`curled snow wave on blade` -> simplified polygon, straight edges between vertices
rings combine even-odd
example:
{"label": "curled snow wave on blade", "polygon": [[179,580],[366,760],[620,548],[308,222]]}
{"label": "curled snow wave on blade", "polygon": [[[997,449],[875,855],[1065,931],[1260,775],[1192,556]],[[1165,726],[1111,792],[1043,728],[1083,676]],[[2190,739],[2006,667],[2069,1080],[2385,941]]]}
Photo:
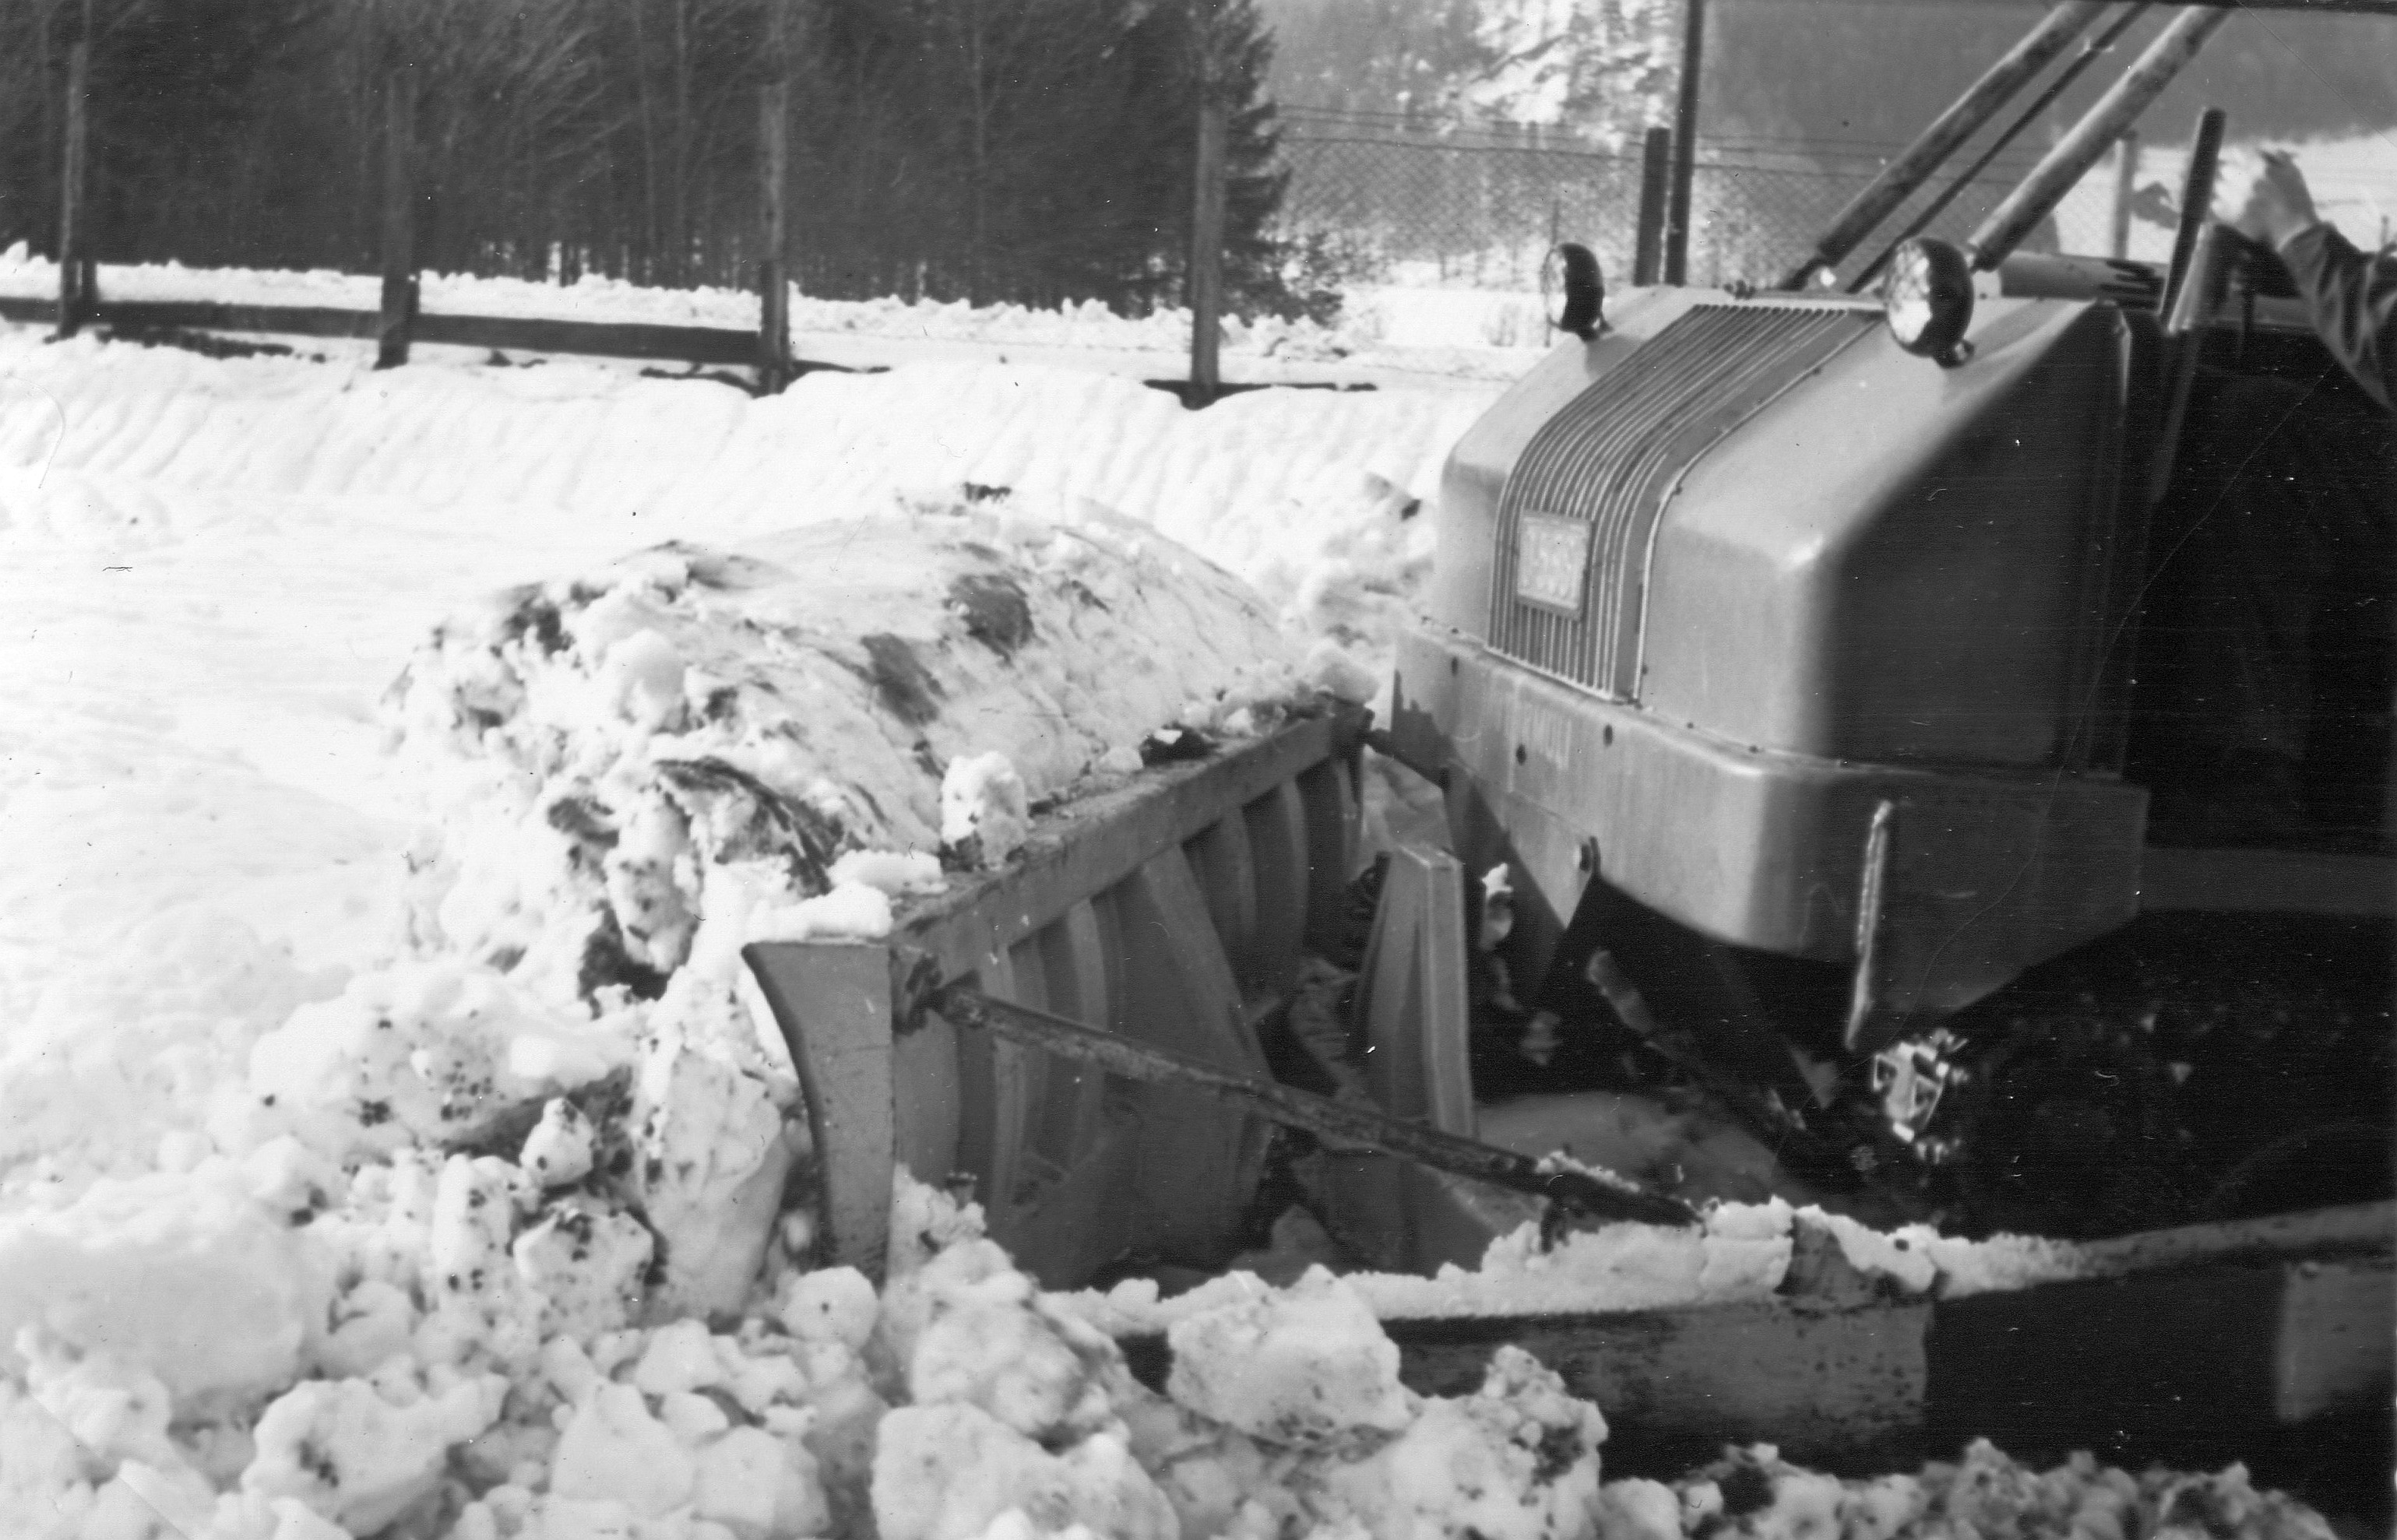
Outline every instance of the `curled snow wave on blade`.
{"label": "curled snow wave on blade", "polygon": [[793,904],[827,893],[835,862],[855,850],[933,851],[944,844],[943,777],[951,763],[1000,755],[1034,805],[1068,795],[1158,724],[1250,711],[1244,725],[1262,729],[1294,690],[1299,663],[1267,604],[1237,580],[1154,533],[1104,523],[1056,525],[965,506],[759,537],[737,554],[671,542],[581,577],[513,590],[484,611],[444,625],[418,652],[385,703],[402,746],[459,785],[455,808],[424,880],[419,924],[427,938],[516,973],[571,984],[587,999],[611,989],[652,998],[694,957],[716,873],[745,868],[756,903]]}

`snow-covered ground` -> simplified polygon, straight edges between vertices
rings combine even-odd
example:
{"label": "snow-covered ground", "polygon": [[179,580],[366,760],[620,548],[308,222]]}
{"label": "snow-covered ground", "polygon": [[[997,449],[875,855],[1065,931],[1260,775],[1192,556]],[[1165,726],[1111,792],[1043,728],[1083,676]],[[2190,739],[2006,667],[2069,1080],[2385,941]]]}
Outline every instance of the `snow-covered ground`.
{"label": "snow-covered ground", "polygon": [[[2079,1466],[2036,1478],[1995,1457],[1845,1487],[1761,1455],[1681,1487],[1600,1482],[1601,1417],[1521,1354],[1501,1353],[1478,1395],[1429,1400],[1403,1390],[1374,1312],[1751,1297],[1780,1281],[1801,1221],[1783,1205],[1718,1212],[1703,1234],[1586,1237],[1550,1257],[1501,1249],[1481,1279],[1221,1285],[1190,1300],[1041,1297],[944,1198],[904,1185],[891,1284],[800,1267],[809,1222],[782,1209],[783,1173],[806,1139],[792,1082],[742,995],[734,948],[754,934],[871,933],[894,891],[940,878],[927,846],[995,860],[1026,798],[1132,770],[1131,743],[1169,722],[1252,730],[1318,680],[1354,690],[1421,577],[1440,459],[1496,389],[1469,380],[1366,394],[1260,391],[1196,413],[1118,373],[1028,366],[1011,341],[959,338],[981,360],[805,378],[780,398],[569,360],[510,369],[449,359],[377,374],[354,355],[225,360],[0,327],[0,1534],[229,1540],[763,1539],[835,1533],[920,1537],[1581,1535],[1721,1533],[1725,1490],[1762,1493],[1747,1532],[1883,1536],[1994,1522],[2147,1533],[2162,1520],[2313,1537],[2320,1521],[2226,1480],[2175,1486]],[[2068,1258],[1910,1245],[1834,1225],[1848,1254],[1917,1290]],[[1167,1330],[1177,1370],[1163,1396],[1139,1387],[1099,1324]],[[1099,319],[957,318],[1048,341]],[[1417,321],[1452,337],[1488,315]]]}
{"label": "snow-covered ground", "polygon": [[[31,1087],[29,1073],[56,1088],[138,1061],[152,1082],[173,1075],[176,1059],[124,1060],[144,1011],[127,1008],[175,976],[196,1011],[221,988],[242,1011],[304,986],[288,971],[352,963],[395,923],[389,869],[424,813],[422,792],[386,759],[377,702],[435,624],[502,586],[573,574],[663,540],[724,544],[794,526],[894,512],[902,493],[954,499],[964,485],[1013,488],[1018,503],[1071,519],[1105,509],[1202,550],[1319,632],[1373,627],[1426,557],[1427,521],[1401,517],[1487,392],[1259,393],[1191,414],[1166,395],[1109,376],[991,365],[916,367],[867,377],[813,375],[770,401],[706,382],[655,382],[567,360],[532,369],[421,367],[393,373],[283,359],[212,361],[172,350],[41,341],[32,328],[0,331],[0,464],[5,464],[6,634],[0,673],[11,681],[0,771],[0,1011],[9,1022],[7,1156],[44,1152],[64,1172],[88,1143],[137,1150],[157,1132]],[[246,955],[259,975],[236,987],[224,970]]]}

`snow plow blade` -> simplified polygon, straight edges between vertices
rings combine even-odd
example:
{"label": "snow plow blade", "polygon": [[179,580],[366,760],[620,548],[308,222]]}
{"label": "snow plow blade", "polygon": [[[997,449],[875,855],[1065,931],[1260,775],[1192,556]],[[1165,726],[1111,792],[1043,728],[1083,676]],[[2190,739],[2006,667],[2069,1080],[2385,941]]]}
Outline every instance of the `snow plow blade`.
{"label": "snow plow blade", "polygon": [[[966,1001],[984,999],[1094,1027],[1264,1088],[1273,1084],[1257,1030],[1292,991],[1304,956],[1355,930],[1347,884],[1355,864],[1361,712],[1306,718],[1197,763],[1164,766],[1038,819],[1031,843],[1003,869],[901,904],[885,941],[759,944],[745,954],[807,1088],[823,1260],[881,1274],[896,1168],[948,1185],[984,1205],[988,1232],[1047,1288],[1072,1290],[1127,1259],[1220,1268],[1236,1251],[1261,1177],[1266,1122],[1217,1090],[1131,1078],[968,1022]],[[2021,1455],[2088,1448],[2123,1459],[2216,1464],[2389,1413],[2397,1329],[2397,1205],[2384,1202],[2056,1245],[2056,1265],[1973,1292],[1914,1294],[1847,1266],[1835,1242],[1802,1227],[1787,1281],[1774,1296],[1675,1309],[1384,1319],[1409,1386],[1426,1395],[1471,1391],[1500,1344],[1524,1346],[1610,1418],[1609,1472],[1671,1474],[1731,1443],[1774,1442],[1790,1459],[1854,1471],[1953,1453],[1962,1438],[1989,1435]],[[1334,1136],[1296,1172],[1330,1228],[1375,1267],[1422,1274],[1478,1264],[1490,1240],[1542,1215],[1542,1199]],[[1470,1108],[1440,1115],[1441,1074],[1427,1045],[1459,1024],[1437,967],[1457,877],[1453,859],[1400,849],[1376,921],[1388,968],[1367,964],[1359,1026],[1386,1050],[1370,1061],[1384,1113],[1469,1140]],[[1172,1353],[1163,1334],[1122,1338],[1135,1373],[1161,1386]]]}
{"label": "snow plow blade", "polygon": [[1056,1012],[1263,1082],[1270,1080],[1256,1028],[1292,989],[1305,951],[1322,952],[1339,930],[1357,839],[1357,763],[1366,716],[1348,709],[1303,719],[1198,762],[1153,767],[1124,788],[1078,800],[1038,819],[1029,842],[1000,872],[953,878],[948,892],[900,904],[885,942],[760,943],[744,954],[787,1042],[806,1092],[820,1190],[818,1254],[880,1277],[896,1166],[925,1181],[970,1183],[993,1237],[1048,1288],[1077,1288],[1112,1260],[1140,1256],[1202,1265],[1227,1259],[1261,1176],[1268,1125],[1193,1090],[1131,1083],[957,1026],[932,1011],[906,1020],[911,980],[971,981],[984,997]]}
{"label": "snow plow blade", "polygon": [[[2397,1279],[2391,1278],[2397,1204],[2382,1202],[2135,1235],[2071,1248],[2079,1276],[1947,1298],[1879,1296],[1874,1280],[1845,1268],[1834,1246],[1809,1258],[1803,1239],[1782,1292],[1774,1299],[1654,1311],[1385,1320],[1408,1386],[1427,1396],[1470,1394],[1501,1344],[1521,1346],[1603,1411],[1613,1430],[1605,1447],[1608,1475],[1672,1475],[1717,1455],[1723,1445],[1771,1442],[1797,1462],[1857,1472],[1953,1454],[1970,1438],[1988,1436],[2021,1457],[2088,1449],[2118,1460],[2203,1465],[2253,1457],[2331,1425],[2387,1416],[2397,1346]],[[1125,1341],[1134,1373],[1161,1387],[1172,1358],[1162,1335]]]}

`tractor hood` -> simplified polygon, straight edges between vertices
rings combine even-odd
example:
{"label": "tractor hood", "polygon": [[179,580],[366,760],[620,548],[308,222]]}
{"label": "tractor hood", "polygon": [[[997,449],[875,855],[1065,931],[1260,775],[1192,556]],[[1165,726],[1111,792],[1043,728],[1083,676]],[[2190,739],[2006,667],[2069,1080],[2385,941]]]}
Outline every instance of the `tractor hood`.
{"label": "tractor hood", "polygon": [[1461,440],[1445,471],[1432,611],[1437,622],[1559,681],[1735,744],[1839,760],[2026,768],[2086,759],[2105,632],[2119,607],[2108,601],[2122,438],[2133,378],[2134,327],[2110,304],[1981,297],[1965,362],[1948,368],[1899,349],[1873,304],[1654,288],[1624,296],[1605,332],[1554,350]]}

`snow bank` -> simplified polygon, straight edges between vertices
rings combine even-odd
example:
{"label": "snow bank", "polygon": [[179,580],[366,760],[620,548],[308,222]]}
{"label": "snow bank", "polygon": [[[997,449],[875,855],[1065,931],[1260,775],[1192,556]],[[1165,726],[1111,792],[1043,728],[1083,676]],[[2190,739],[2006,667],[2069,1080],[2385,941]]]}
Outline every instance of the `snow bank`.
{"label": "snow bank", "polygon": [[[179,1533],[192,1540],[359,1540],[381,1534],[469,1540],[624,1536],[639,1540],[770,1540],[872,1532],[888,1540],[1101,1535],[1164,1540],[1306,1534],[1427,1540],[1594,1540],[1598,1535],[1774,1537],[2186,1533],[2324,1540],[2330,1530],[2300,1504],[2253,1490],[2238,1466],[2213,1477],[2127,1476],[2082,1458],[2041,1474],[1983,1444],[1920,1472],[1850,1482],[1793,1467],[1760,1445],[1674,1483],[1600,1480],[1605,1420],[1524,1352],[1501,1347],[1473,1395],[1424,1399],[1396,1382],[1396,1351],[1350,1284],[1325,1277],[1193,1312],[1174,1329],[1174,1368],[1161,1395],[1133,1380],[1114,1340],[1026,1279],[980,1231],[980,1212],[901,1178],[891,1278],[881,1298],[853,1271],[797,1272],[734,1319],[534,1332],[502,1349],[498,1332],[474,1346],[416,1304],[433,1291],[354,1281],[306,1374],[251,1413],[185,1400],[121,1349],[34,1324],[17,1336],[24,1368],[0,1381],[0,1532],[43,1538]],[[506,1161],[458,1158],[434,1172],[403,1158],[377,1198],[363,1179],[319,1227],[351,1230],[344,1267],[392,1270],[409,1238],[398,1212],[473,1191],[505,1197]]]}

